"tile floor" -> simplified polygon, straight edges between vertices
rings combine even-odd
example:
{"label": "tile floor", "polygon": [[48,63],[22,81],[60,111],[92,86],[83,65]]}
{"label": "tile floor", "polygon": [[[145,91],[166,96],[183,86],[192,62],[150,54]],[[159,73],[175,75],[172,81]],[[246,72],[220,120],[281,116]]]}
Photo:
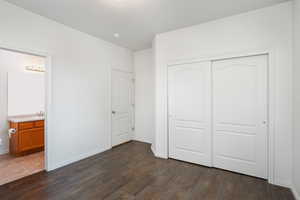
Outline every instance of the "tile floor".
{"label": "tile floor", "polygon": [[26,156],[16,157],[12,156],[8,154],[4,155],[0,155],[0,185],[11,182],[18,179],[34,174],[43,170],[44,170],[44,152],[39,152],[37,153],[31,154]]}

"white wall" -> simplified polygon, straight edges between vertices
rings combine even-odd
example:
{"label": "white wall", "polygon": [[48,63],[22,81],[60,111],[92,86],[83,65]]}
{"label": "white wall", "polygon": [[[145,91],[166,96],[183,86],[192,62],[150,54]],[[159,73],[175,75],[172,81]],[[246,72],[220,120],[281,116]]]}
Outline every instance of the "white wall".
{"label": "white wall", "polygon": [[52,58],[52,99],[50,113],[51,113],[48,126],[49,130],[48,135],[48,165],[49,169],[53,169],[88,156],[98,153],[110,148],[110,76],[111,66],[127,70],[132,72],[132,56],[130,51],[86,34],[75,30],[27,11],[0,0],[0,22],[1,26],[0,37],[0,45],[4,44],[48,53]]}
{"label": "white wall", "polygon": [[[25,71],[25,66],[36,65],[44,65],[44,58],[10,51],[0,49],[0,140],[2,140],[2,146],[0,143],[0,154],[8,153],[8,134],[7,136],[8,125],[7,118],[9,110],[8,109],[8,104],[12,102],[8,100],[8,74],[18,74],[27,75],[31,75],[34,73]],[[44,76],[43,74],[39,74],[39,76]],[[19,102],[21,100],[15,99]],[[34,114],[32,113],[26,113],[29,114]],[[44,84],[44,82],[41,83]],[[44,94],[43,95],[44,98]]]}
{"label": "white wall", "polygon": [[8,96],[7,100],[8,104],[7,115],[12,116],[29,115],[36,114],[40,112],[45,112],[45,78],[44,73],[8,73]]}
{"label": "white wall", "polygon": [[294,109],[294,145],[293,170],[294,174],[293,174],[295,191],[298,195],[298,199],[300,199],[300,144],[300,78],[300,24],[300,0],[295,0],[294,3],[294,74]]}
{"label": "white wall", "polygon": [[135,82],[135,140],[141,141],[143,142],[152,143],[154,135],[154,109],[155,111],[154,102],[154,67],[153,60],[152,49],[146,49],[148,50],[139,51],[134,53],[134,60]]}
{"label": "white wall", "polygon": [[276,72],[275,121],[275,178],[275,183],[280,185],[291,186],[292,176],[292,76],[292,3],[288,2],[274,6],[214,21],[183,29],[157,35],[155,43],[156,97],[156,133],[155,131],[156,143],[155,148],[157,156],[166,158],[168,150],[167,141],[167,64],[176,60],[184,60],[196,58],[203,58],[262,49],[272,49],[275,53]]}

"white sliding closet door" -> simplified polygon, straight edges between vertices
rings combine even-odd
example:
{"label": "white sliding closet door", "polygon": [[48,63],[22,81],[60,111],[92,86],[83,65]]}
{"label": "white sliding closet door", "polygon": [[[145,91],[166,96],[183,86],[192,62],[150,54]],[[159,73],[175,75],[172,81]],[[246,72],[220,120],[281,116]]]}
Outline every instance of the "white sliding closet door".
{"label": "white sliding closet door", "polygon": [[168,97],[169,101],[169,157],[176,159],[208,166],[211,166],[211,62],[204,62],[202,63],[186,64],[169,68],[168,73],[168,87],[169,93]]}
{"label": "white sliding closet door", "polygon": [[[215,167],[250,175],[263,178],[267,178],[267,93],[267,56],[255,56],[224,60],[213,62],[212,68],[213,74],[213,163]],[[209,103],[207,106],[210,107]]]}

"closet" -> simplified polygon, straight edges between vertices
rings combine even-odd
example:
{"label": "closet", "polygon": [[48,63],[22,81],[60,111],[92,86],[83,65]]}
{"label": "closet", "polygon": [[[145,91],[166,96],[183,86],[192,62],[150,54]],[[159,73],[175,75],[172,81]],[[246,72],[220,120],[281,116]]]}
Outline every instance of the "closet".
{"label": "closet", "polygon": [[268,144],[268,75],[268,55],[260,55],[258,56],[244,57],[169,66],[168,71],[168,97],[169,141],[169,157],[172,158],[202,165],[219,168],[262,178],[267,178],[267,172],[268,158],[267,154]]}

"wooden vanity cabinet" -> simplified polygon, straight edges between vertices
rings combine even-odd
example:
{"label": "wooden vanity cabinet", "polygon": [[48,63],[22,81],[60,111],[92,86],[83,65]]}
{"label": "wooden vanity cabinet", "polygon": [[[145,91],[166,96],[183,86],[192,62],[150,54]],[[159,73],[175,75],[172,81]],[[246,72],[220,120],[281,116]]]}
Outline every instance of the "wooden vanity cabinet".
{"label": "wooden vanity cabinet", "polygon": [[12,128],[16,129],[16,133],[12,134],[11,133],[10,142],[10,154],[17,156],[24,155],[29,153],[36,152],[44,150],[44,120],[38,120],[40,121],[20,122],[10,122],[10,128]]}

